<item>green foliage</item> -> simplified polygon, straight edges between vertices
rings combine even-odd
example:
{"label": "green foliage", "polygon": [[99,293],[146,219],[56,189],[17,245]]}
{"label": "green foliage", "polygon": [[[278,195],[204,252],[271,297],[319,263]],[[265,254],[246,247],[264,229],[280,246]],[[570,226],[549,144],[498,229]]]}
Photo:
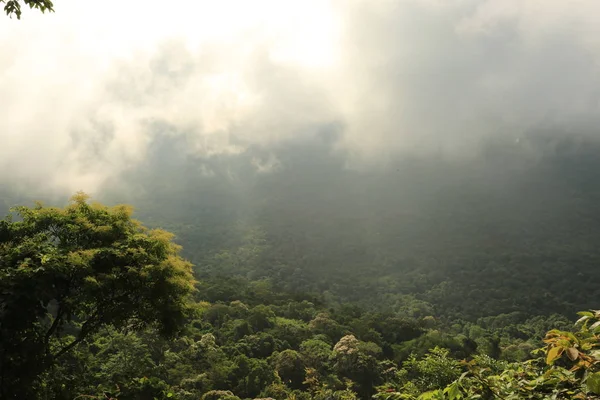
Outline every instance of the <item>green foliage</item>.
{"label": "green foliage", "polygon": [[292,389],[299,389],[303,388],[303,383],[305,380],[305,365],[302,357],[297,351],[289,349],[275,355],[274,356],[274,360],[275,370],[282,381],[284,383]]}
{"label": "green foliage", "polygon": [[245,398],[254,397],[258,396],[264,388],[276,381],[276,376],[273,369],[266,360],[250,358],[242,355],[235,358],[234,362],[236,366],[234,382],[232,382],[232,387],[236,393]]}
{"label": "green foliage", "polygon": [[[274,250],[264,232],[252,225],[237,226],[240,235],[230,246],[202,258],[207,264],[197,269],[198,283],[192,278],[191,265],[178,256],[180,248],[172,242],[172,235],[160,230],[149,230],[131,218],[130,209],[88,204],[85,196],[77,195],[67,208],[19,207],[0,226],[0,340],[3,398],[59,399],[92,398],[180,400],[262,398],[303,400],[408,399],[545,399],[596,398],[600,396],[598,345],[599,311],[583,312],[574,332],[560,315],[545,316],[516,312],[461,319],[439,314],[431,304],[413,295],[403,294],[378,307],[343,304],[333,291],[320,295],[302,293],[285,283],[286,278],[267,255]],[[439,283],[429,293],[444,299],[454,294],[450,286]],[[378,286],[365,286],[367,292]]]}
{"label": "green foliage", "polygon": [[[311,316],[325,311],[322,306],[308,305],[305,300],[295,301],[291,295],[279,304],[250,306],[249,298],[241,297],[227,304],[202,302],[196,303],[194,313],[177,339],[160,339],[154,327],[138,333],[127,333],[114,329],[102,330],[91,336],[86,343],[65,356],[51,372],[44,377],[46,397],[68,399],[81,394],[92,397],[106,392],[118,398],[132,398],[141,393],[152,393],[159,400],[172,393],[172,399],[195,400],[210,392],[229,391],[239,398],[269,397],[289,399],[345,399],[368,398],[374,390],[373,386],[386,380],[382,349],[377,344],[360,340],[355,337],[350,350],[345,352],[342,339],[335,352],[328,336],[311,332],[307,321]],[[366,313],[360,310],[353,311],[351,317],[345,309],[327,311],[327,317],[334,325],[347,329],[341,322],[354,326],[360,321],[368,320],[378,327],[390,318],[386,315]],[[315,309],[307,314],[302,312],[295,315],[303,319],[287,318],[292,310]],[[239,326],[246,326],[249,332],[236,333]],[[268,322],[250,324],[250,320]],[[213,284],[221,284],[218,278]],[[204,282],[205,288],[211,284]],[[51,382],[61,382],[58,386]]]}
{"label": "green foliage", "polygon": [[596,311],[580,312],[581,317],[577,322],[579,329],[573,332],[554,329],[548,332],[544,340],[546,346],[535,351],[536,358],[521,363],[509,363],[495,360],[485,356],[476,356],[471,360],[462,362],[464,372],[452,382],[448,382],[462,372],[457,360],[448,360],[448,353],[440,350],[432,351],[433,358],[428,356],[421,360],[410,359],[405,365],[419,371],[414,380],[408,382],[400,391],[382,391],[375,397],[379,399],[492,399],[593,399],[600,398],[600,353],[597,349],[600,344],[600,312]]}
{"label": "green foliage", "polygon": [[445,386],[449,384],[459,377],[461,373],[461,367],[459,362],[455,359],[449,357],[449,350],[436,347],[435,346],[426,356],[419,360],[413,356],[403,363],[403,368],[407,370],[407,378],[422,391],[426,391]]}
{"label": "green foliage", "polygon": [[[15,16],[19,19],[21,18],[22,12],[21,0],[0,0],[0,3],[5,3],[4,8],[5,13],[10,17]],[[54,12],[54,6],[52,0],[23,0],[23,3],[33,9],[38,9],[43,13],[46,11]]]}
{"label": "green foliage", "polygon": [[5,367],[0,372],[0,393],[5,396],[23,395],[34,388],[38,376],[56,363],[58,359],[104,326],[109,325],[129,331],[140,330],[148,326],[155,326],[165,335],[174,334],[184,323],[189,310],[187,299],[193,288],[191,265],[178,256],[179,247],[174,244],[170,233],[159,230],[149,230],[131,218],[131,211],[126,205],[110,208],[97,204],[89,205],[86,196],[78,193],[66,208],[45,207],[40,204],[34,207],[16,207],[13,214],[0,222],[0,304],[2,309],[0,328],[0,364]]}
{"label": "green foliage", "polygon": [[334,365],[334,369],[343,377],[351,380],[356,383],[355,387],[356,391],[364,397],[370,396],[374,386],[377,384],[380,376],[379,372],[378,359],[381,354],[381,349],[374,343],[358,341],[354,335],[346,335],[339,340],[334,347],[332,357]]}
{"label": "green foliage", "polygon": [[[593,172],[600,167],[597,142],[576,135],[531,143],[541,156],[534,164],[524,146],[506,143],[484,146],[485,160],[472,161],[407,157],[390,162],[389,169],[360,171],[347,168],[345,156],[334,150],[335,142],[297,140],[294,145],[268,149],[282,167],[267,174],[254,172],[249,163],[265,156],[265,148],[256,147],[234,157],[178,157],[189,143],[180,136],[159,136],[151,156],[123,178],[126,185],[145,189],[132,191],[116,190],[113,197],[120,199],[130,194],[145,222],[166,227],[177,233],[188,257],[196,264],[200,279],[215,275],[256,280],[268,277],[273,285],[272,294],[280,291],[314,293],[329,306],[349,303],[422,321],[422,328],[431,328],[423,318],[434,316],[439,329],[451,321],[477,323],[477,319],[518,313],[519,321],[503,319],[508,330],[534,316],[567,315],[574,309],[593,308],[600,272],[598,268],[600,228],[598,206],[600,190]],[[227,298],[202,300],[228,302],[236,298],[235,286],[212,288]],[[514,330],[525,341],[537,334]],[[529,355],[525,349],[517,349],[513,356]],[[480,344],[492,349],[491,336]],[[255,253],[239,250],[259,247]],[[209,169],[210,177],[197,171]],[[227,251],[231,257],[218,258]],[[350,328],[363,341],[362,334]]]}
{"label": "green foliage", "polygon": [[240,400],[240,398],[236,396],[231,392],[229,391],[220,391],[214,390],[216,391],[210,391],[206,393],[202,396],[202,400]]}
{"label": "green foliage", "polygon": [[307,366],[323,373],[325,371],[330,367],[330,361],[332,358],[332,346],[325,341],[314,338],[302,342],[300,346],[300,350],[303,359]]}

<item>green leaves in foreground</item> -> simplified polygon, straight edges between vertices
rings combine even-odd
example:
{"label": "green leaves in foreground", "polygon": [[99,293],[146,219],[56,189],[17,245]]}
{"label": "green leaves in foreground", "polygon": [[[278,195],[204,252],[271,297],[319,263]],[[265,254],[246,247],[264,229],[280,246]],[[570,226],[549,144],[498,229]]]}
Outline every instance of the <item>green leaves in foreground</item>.
{"label": "green leaves in foreground", "polygon": [[589,391],[595,394],[600,394],[600,373],[596,373],[590,374],[586,380],[586,385]]}
{"label": "green leaves in foreground", "polygon": [[0,372],[0,397],[13,396],[27,399],[39,375],[53,365],[57,359],[105,325],[111,325],[130,332],[152,325],[165,335],[174,334],[183,324],[189,309],[186,297],[193,291],[194,282],[190,264],[178,255],[180,248],[172,242],[173,234],[160,230],[149,230],[131,218],[131,208],[125,206],[107,207],[100,204],[88,204],[86,195],[80,193],[73,197],[70,204],[64,208],[46,207],[40,204],[33,207],[16,207],[13,214],[0,222],[0,365],[10,365],[11,369],[3,368]]}
{"label": "green leaves in foreground", "polygon": [[[435,349],[418,363],[424,364],[415,380],[401,382],[399,389],[380,391],[374,398],[384,400],[425,400],[442,399],[446,400],[487,399],[600,399],[600,322],[600,311],[595,310],[578,313],[581,317],[575,324],[578,329],[571,331],[566,331],[555,329],[549,331],[544,338],[545,347],[534,351],[533,355],[538,357],[522,362],[509,363],[480,355],[475,356],[469,361],[463,361],[462,366],[465,372],[449,384],[419,385],[427,375],[426,370],[435,370],[451,361],[447,353],[436,353]],[[439,372],[433,376],[440,376]],[[422,390],[417,391],[415,386]]]}
{"label": "green leaves in foreground", "polygon": [[[4,10],[7,16],[12,17],[14,14],[20,20],[22,13],[21,4],[20,0],[0,0],[0,3],[5,3]],[[24,3],[31,8],[37,9],[43,12],[47,11],[54,12],[54,7],[52,0],[24,0]]]}

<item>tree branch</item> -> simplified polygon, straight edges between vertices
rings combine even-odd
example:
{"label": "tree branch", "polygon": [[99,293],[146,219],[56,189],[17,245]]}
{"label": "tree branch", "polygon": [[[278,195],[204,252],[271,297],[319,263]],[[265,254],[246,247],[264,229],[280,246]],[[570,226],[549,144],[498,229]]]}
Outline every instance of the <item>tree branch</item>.
{"label": "tree branch", "polygon": [[69,351],[79,343],[83,341],[96,325],[97,325],[102,321],[98,317],[100,313],[100,309],[97,309],[90,317],[82,326],[76,339],[61,349],[51,357],[54,359],[57,359]]}
{"label": "tree branch", "polygon": [[79,343],[84,340],[85,336],[83,336],[79,335],[77,338],[66,346],[62,348],[62,349],[52,356],[53,359],[57,359],[69,351]]}
{"label": "tree branch", "polygon": [[47,346],[48,345],[50,338],[54,332],[55,332],[58,327],[59,323],[62,318],[64,311],[63,306],[62,308],[62,303],[59,303],[59,305],[56,316],[52,324],[48,330],[45,335],[44,342]]}

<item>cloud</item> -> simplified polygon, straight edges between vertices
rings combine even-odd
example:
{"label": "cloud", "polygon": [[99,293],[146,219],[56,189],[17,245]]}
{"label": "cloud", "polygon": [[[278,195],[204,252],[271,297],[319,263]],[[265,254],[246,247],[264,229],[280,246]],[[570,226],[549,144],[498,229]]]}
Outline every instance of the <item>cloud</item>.
{"label": "cloud", "polygon": [[451,1],[445,2],[403,1],[375,3],[358,2],[346,15],[344,79],[352,83],[355,93],[344,96],[349,130],[347,137],[358,147],[370,150],[371,155],[393,153],[399,150],[441,151],[462,156],[477,147],[483,138],[493,135],[521,135],[541,123],[551,120],[558,124],[567,125],[598,118],[598,51],[590,45],[597,23],[599,6],[593,2],[581,2],[585,11],[558,1],[535,1],[529,2],[490,0],[486,1]]}
{"label": "cloud", "polygon": [[[0,29],[0,156],[1,180],[62,190],[93,189],[143,160],[158,127],[167,127],[161,134],[185,136],[189,154],[237,154],[254,145],[266,147],[304,135],[311,135],[334,122],[343,128],[336,145],[361,165],[373,165],[404,153],[466,157],[476,153],[483,140],[497,134],[517,139],[541,126],[588,130],[598,122],[600,94],[598,71],[600,51],[600,5],[590,0],[570,4],[557,0],[452,0],[309,1],[287,2],[271,1],[172,1],[165,9],[164,2],[62,1],[52,15],[25,14],[22,21],[3,20]],[[270,160],[253,163],[260,171],[273,170],[277,163]]]}

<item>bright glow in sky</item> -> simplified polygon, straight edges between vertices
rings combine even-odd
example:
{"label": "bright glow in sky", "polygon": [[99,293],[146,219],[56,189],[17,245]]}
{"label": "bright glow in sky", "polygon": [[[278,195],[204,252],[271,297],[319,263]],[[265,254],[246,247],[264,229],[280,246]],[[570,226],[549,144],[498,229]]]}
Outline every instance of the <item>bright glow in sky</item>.
{"label": "bright glow in sky", "polygon": [[[36,11],[25,10],[22,20],[0,19],[0,36],[4,55],[0,59],[0,93],[10,93],[10,111],[5,106],[0,127],[5,132],[24,131],[19,137],[11,136],[4,144],[4,151],[12,153],[37,151],[39,160],[48,160],[48,165],[69,165],[70,186],[95,186],[105,175],[106,160],[112,165],[142,157],[146,139],[140,133],[139,121],[163,118],[184,127],[201,126],[205,133],[200,146],[210,151],[206,144],[227,142],[219,136],[261,103],[261,87],[250,88],[244,75],[258,52],[266,54],[271,63],[316,71],[331,68],[335,62],[338,28],[332,5],[326,0],[281,1],[277,0],[168,0],[123,1],[119,0],[57,0],[54,13],[43,15]],[[112,77],[124,91],[132,90],[131,96],[142,95],[134,90],[162,84],[148,66],[162,52],[175,53],[166,61],[168,72],[177,73],[191,60],[180,59],[182,50],[198,58],[192,61],[205,71],[188,80],[185,86],[173,90],[167,81],[159,92],[145,98],[135,107],[128,107],[105,98],[107,78],[114,75],[114,69],[124,65],[132,71],[127,77]],[[95,167],[79,155],[59,156],[74,145],[69,134],[56,134],[51,131],[90,130],[88,138],[94,139],[94,129],[84,117],[92,108],[97,117],[115,126],[113,148],[105,153],[105,161]],[[39,138],[43,130],[48,130],[48,137]],[[43,147],[35,145],[47,141]],[[43,157],[48,152],[55,156]]]}
{"label": "bright glow in sky", "polygon": [[43,185],[60,190],[93,190],[144,158],[158,126],[169,126],[162,134],[185,135],[190,151],[206,155],[241,152],[249,145],[267,146],[335,124],[344,127],[335,145],[367,163],[377,163],[402,151],[474,153],[481,138],[494,134],[520,135],[539,125],[569,126],[585,123],[593,127],[600,113],[600,1],[589,0],[369,0],[56,0],[53,15],[26,10],[21,21],[0,16],[0,171],[15,171],[0,175],[0,184],[11,179],[26,186]]}
{"label": "bright glow in sky", "polygon": [[[78,49],[82,55],[88,56],[103,64],[115,57],[129,57],[138,51],[151,51],[162,41],[169,39],[183,39],[192,50],[206,44],[223,45],[233,42],[254,46],[259,39],[265,43],[273,57],[281,61],[298,63],[309,66],[324,66],[334,61],[338,28],[332,4],[327,0],[282,1],[278,0],[171,0],[167,2],[160,0],[131,1],[111,0],[96,1],[88,0],[57,0],[56,13],[43,15],[26,9],[23,20],[1,21],[0,30],[3,34],[24,34],[29,46],[32,40],[43,43],[49,53],[53,46],[71,46]],[[50,36],[48,30],[55,31]]]}

